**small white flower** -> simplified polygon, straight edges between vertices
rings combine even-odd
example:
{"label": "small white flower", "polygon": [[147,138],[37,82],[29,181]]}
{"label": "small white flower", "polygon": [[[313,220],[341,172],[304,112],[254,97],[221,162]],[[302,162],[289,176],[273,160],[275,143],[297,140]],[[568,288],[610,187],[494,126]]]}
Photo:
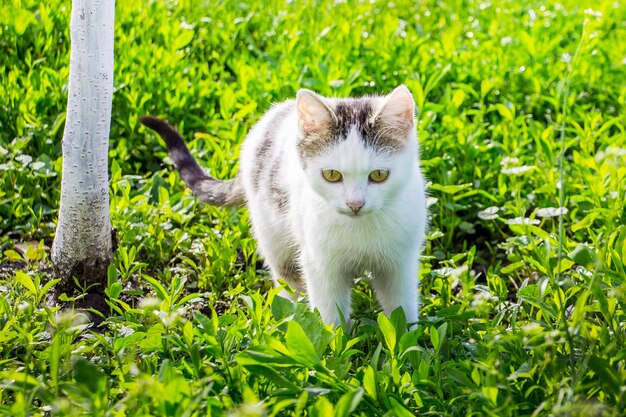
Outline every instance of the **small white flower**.
{"label": "small white flower", "polygon": [[551,207],[547,207],[545,208],[541,208],[536,210],[536,215],[537,217],[546,218],[556,217],[568,213],[568,209],[564,207],[557,207],[559,208]]}
{"label": "small white flower", "polygon": [[603,16],[602,12],[594,10],[590,8],[588,8],[584,10],[584,14],[596,17],[598,17],[598,18]]}
{"label": "small white flower", "polygon": [[119,330],[119,334],[121,337],[125,337],[135,333],[135,330],[128,326],[122,326]]}
{"label": "small white flower", "polygon": [[159,310],[155,310],[154,313],[161,321],[166,327],[168,327],[174,323],[179,317],[180,315],[176,312],[167,312]]}
{"label": "small white flower", "polygon": [[16,160],[20,162],[25,166],[27,166],[31,162],[33,158],[29,155],[20,155],[14,158]]}
{"label": "small white flower", "polygon": [[478,212],[478,217],[483,220],[494,220],[498,218],[499,207],[493,206],[492,206]]}
{"label": "small white flower", "polygon": [[479,291],[474,295],[474,299],[471,303],[472,307],[478,307],[484,305],[490,301],[491,300],[497,301],[498,300],[497,296],[494,295],[487,291]]}
{"label": "small white flower", "polygon": [[507,166],[514,165],[518,163],[519,163],[519,159],[515,157],[505,157],[501,160],[500,165],[503,166]]}
{"label": "small white flower", "polygon": [[520,175],[527,172],[534,170],[536,167],[531,165],[523,165],[521,166],[513,167],[502,169],[501,172],[506,175]]}
{"label": "small white flower", "polygon": [[150,310],[159,308],[161,304],[161,300],[155,297],[145,297],[141,299],[140,298],[138,305],[139,309],[146,309]]}
{"label": "small white flower", "polygon": [[57,326],[70,327],[78,326],[86,324],[90,321],[88,316],[84,313],[75,311],[76,310],[67,309],[69,310],[61,310],[56,312],[54,316],[54,322]]}
{"label": "small white flower", "polygon": [[540,221],[536,219],[532,219],[524,217],[518,217],[511,219],[509,219],[505,222],[509,225],[536,225],[540,224]]}
{"label": "small white flower", "polygon": [[432,206],[438,202],[438,198],[434,197],[427,197],[426,201],[427,207],[431,207]]}

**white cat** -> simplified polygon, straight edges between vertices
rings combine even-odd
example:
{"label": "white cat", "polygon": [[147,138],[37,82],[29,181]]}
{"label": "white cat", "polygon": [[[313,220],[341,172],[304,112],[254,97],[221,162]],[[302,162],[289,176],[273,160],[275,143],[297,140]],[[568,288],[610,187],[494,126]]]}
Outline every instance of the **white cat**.
{"label": "white cat", "polygon": [[170,155],[185,181],[201,201],[220,206],[247,205],[259,250],[266,260],[275,282],[283,278],[294,290],[307,292],[311,308],[317,308],[326,323],[340,324],[342,316],[349,321],[353,279],[369,271],[376,295],[386,315],[401,305],[409,322],[416,323],[418,318],[418,261],[427,222],[424,184],[419,164],[414,114],[415,106],[411,93],[405,86],[399,86],[390,95],[347,99],[325,98],[305,89],[299,91],[296,99],[277,104],[255,125],[246,138],[241,152],[239,176],[229,181],[216,180],[205,173],[189,152],[180,135],[168,124],[156,118],[144,117],[141,122],[159,133],[166,141]]}

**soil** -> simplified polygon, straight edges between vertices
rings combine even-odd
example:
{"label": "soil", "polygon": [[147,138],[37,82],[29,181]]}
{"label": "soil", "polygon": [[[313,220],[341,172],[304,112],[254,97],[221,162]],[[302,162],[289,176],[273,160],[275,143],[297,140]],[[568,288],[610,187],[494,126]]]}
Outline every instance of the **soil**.
{"label": "soil", "polygon": [[[49,307],[73,308],[87,314],[96,327],[104,320],[99,315],[89,311],[89,309],[93,309],[107,315],[110,309],[105,300],[104,294],[96,291],[88,293],[87,295],[74,302],[67,302],[59,300],[60,294],[65,293],[70,297],[74,297],[80,295],[77,291],[73,289],[74,285],[72,281],[67,287],[71,289],[68,291],[60,291],[61,285],[56,285],[47,298],[46,302]],[[20,270],[26,272],[34,270],[42,276],[42,282],[44,283],[56,278],[51,264],[47,262],[42,262],[34,267],[24,261],[0,262],[0,278],[5,280],[14,275],[16,271]]]}

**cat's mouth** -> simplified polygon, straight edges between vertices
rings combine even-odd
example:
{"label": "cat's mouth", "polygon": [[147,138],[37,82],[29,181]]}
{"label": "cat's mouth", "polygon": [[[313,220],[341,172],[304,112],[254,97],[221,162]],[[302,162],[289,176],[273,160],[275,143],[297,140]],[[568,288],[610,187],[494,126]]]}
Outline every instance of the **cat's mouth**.
{"label": "cat's mouth", "polygon": [[354,210],[348,209],[338,209],[339,213],[351,218],[359,218],[367,216],[371,211],[370,209],[362,209],[357,212],[352,211]]}

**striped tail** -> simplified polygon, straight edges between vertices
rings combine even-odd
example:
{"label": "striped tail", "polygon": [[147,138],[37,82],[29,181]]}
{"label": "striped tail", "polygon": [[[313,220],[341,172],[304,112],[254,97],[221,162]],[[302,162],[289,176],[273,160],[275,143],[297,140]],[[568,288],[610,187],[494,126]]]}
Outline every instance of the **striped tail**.
{"label": "striped tail", "polygon": [[206,174],[190,152],[181,135],[165,121],[151,116],[144,116],[139,119],[144,125],[157,132],[165,140],[169,155],[187,186],[191,189],[199,200],[208,204],[223,207],[239,207],[245,204],[244,190],[238,177],[227,181],[218,180]]}

